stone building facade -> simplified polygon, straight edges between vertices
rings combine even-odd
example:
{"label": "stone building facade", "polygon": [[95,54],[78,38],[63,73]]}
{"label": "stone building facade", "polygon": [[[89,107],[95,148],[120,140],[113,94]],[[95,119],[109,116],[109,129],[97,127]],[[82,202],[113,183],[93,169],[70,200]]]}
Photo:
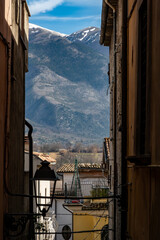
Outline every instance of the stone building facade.
{"label": "stone building facade", "polygon": [[122,154],[122,90],[122,79],[123,75],[122,68],[124,56],[123,47],[123,27],[122,29],[123,21],[123,16],[124,10],[123,1],[108,1],[108,5],[105,1],[103,1],[102,14],[101,35],[100,40],[100,44],[103,44],[105,46],[109,46],[109,50],[110,62],[108,72],[109,72],[110,94],[110,149],[109,164],[108,168],[109,172],[109,178],[110,194],[114,196],[109,205],[109,239],[121,239],[121,208],[119,204],[121,200],[116,196],[120,196],[122,191]]}
{"label": "stone building facade", "polygon": [[111,111],[110,118],[110,156],[109,165],[111,184],[110,188],[111,193],[114,197],[109,207],[109,239],[132,239],[136,240],[151,239],[159,239],[159,229],[158,225],[160,208],[158,202],[160,193],[159,188],[160,183],[159,172],[159,136],[160,127],[159,122],[160,118],[159,93],[159,73],[160,69],[158,65],[160,56],[160,35],[158,29],[160,18],[160,8],[157,1],[145,0],[128,0],[123,1],[119,0],[104,0],[102,8],[102,19],[100,43],[110,48],[110,69],[109,73],[110,79],[110,107]]}
{"label": "stone building facade", "polygon": [[[0,2],[0,81],[1,83],[0,92],[0,161],[1,165],[0,172],[0,239],[8,239],[6,232],[8,231],[9,227],[8,222],[5,217],[7,213],[18,213],[28,211],[27,209],[24,209],[24,202],[27,201],[24,197],[15,197],[14,194],[24,194],[24,136],[25,114],[25,72],[28,71],[28,18],[30,14],[25,0],[17,0],[15,1],[5,0]],[[21,239],[19,236],[15,239]]]}

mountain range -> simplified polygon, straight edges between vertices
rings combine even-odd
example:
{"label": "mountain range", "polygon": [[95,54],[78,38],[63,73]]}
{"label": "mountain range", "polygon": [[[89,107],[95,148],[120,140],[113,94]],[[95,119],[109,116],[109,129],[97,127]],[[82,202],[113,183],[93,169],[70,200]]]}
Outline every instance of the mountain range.
{"label": "mountain range", "polygon": [[69,142],[73,143],[80,141],[86,143],[98,143],[103,141],[103,137],[109,136],[109,98],[106,93],[108,88],[107,70],[108,64],[108,49],[99,45],[99,38],[100,30],[92,26],[69,35],[63,34],[49,30],[30,23],[29,30],[29,71],[26,75],[26,118],[32,123],[34,130],[34,140],[37,144],[56,142]]}

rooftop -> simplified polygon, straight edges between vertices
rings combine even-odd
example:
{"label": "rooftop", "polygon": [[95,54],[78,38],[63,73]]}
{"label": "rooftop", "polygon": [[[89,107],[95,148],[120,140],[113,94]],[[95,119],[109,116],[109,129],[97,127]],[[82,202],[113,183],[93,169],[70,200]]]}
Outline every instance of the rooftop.
{"label": "rooftop", "polygon": [[[107,5],[105,0],[103,0],[102,7],[101,22],[101,26],[100,43],[101,45],[108,46],[110,45],[112,31],[113,29],[113,12],[111,8]],[[117,2],[119,1],[115,0],[112,0],[108,2],[112,5],[112,6],[116,8],[117,6]]]}
{"label": "rooftop", "polygon": [[33,152],[33,155],[37,156],[39,158],[43,161],[45,160],[51,163],[55,162],[56,164],[56,160],[50,156],[50,155],[45,153]]}
{"label": "rooftop", "polygon": [[109,149],[110,145],[110,138],[106,138],[103,140],[105,140],[104,144],[105,142],[106,152],[109,158],[110,155],[110,147]]}
{"label": "rooftop", "polygon": [[[57,171],[59,173],[73,173],[75,170],[75,164],[73,163],[65,163],[67,164],[63,164]],[[97,163],[78,163],[78,170],[87,169],[101,169],[101,164]]]}

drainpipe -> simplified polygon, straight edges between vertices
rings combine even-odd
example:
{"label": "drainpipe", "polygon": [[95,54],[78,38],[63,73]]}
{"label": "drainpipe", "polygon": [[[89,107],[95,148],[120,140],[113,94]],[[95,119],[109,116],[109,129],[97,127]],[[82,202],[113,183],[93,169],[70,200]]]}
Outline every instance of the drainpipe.
{"label": "drainpipe", "polygon": [[[31,178],[32,180],[33,178],[33,145],[32,136],[33,128],[31,124],[26,120],[25,119],[25,124],[29,129],[28,133],[29,143],[29,195],[33,196],[33,186]],[[33,197],[30,197],[29,202],[30,213],[33,213]]]}
{"label": "drainpipe", "polygon": [[[28,133],[29,143],[29,196],[30,194],[29,201],[29,211],[32,215],[33,211],[33,185],[32,181],[33,177],[33,143],[32,136],[33,128],[31,124],[26,120],[25,119],[25,124],[28,128],[29,129]],[[34,236],[34,223],[32,218],[30,221],[29,231],[30,233],[31,234],[29,235],[33,237],[33,239],[35,239]]]}
{"label": "drainpipe", "polygon": [[[116,8],[112,5],[111,4],[108,0],[105,0],[105,3],[112,9],[113,13],[113,40],[114,48],[113,46],[114,52],[114,81],[113,79],[114,87],[114,194],[116,197],[117,193],[117,162],[116,158],[117,158],[116,154],[117,144],[117,138],[116,134],[117,130],[117,111],[117,85],[116,62]],[[114,199],[114,240],[116,240],[116,199]]]}
{"label": "drainpipe", "polygon": [[105,0],[105,2],[112,10],[114,14],[116,11],[115,6],[114,8],[108,0]]}

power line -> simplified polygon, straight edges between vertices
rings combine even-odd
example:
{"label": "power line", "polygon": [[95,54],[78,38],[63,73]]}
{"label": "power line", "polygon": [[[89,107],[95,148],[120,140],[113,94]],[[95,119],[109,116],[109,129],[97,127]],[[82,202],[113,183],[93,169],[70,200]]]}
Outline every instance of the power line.
{"label": "power line", "polygon": [[[58,226],[64,226],[66,224],[58,224]],[[67,225],[72,225],[72,223],[67,223]]]}
{"label": "power line", "polygon": [[[101,216],[96,223],[93,228],[93,231],[96,231],[94,230],[95,228],[98,224],[102,218]],[[82,240],[86,240],[91,233],[90,231],[85,238]],[[103,216],[106,210],[106,208],[103,212],[102,216]],[[101,229],[101,231],[102,231],[102,230]]]}
{"label": "power line", "polygon": [[[99,230],[91,230],[77,231],[69,232],[72,234],[86,233],[97,232],[102,231],[102,229],[97,229]],[[62,232],[45,232],[46,231],[42,232],[36,232],[34,233],[38,235],[39,234],[49,234],[47,235],[52,234],[62,234]],[[68,234],[68,232],[63,232],[64,233]]]}
{"label": "power line", "polygon": [[[83,213],[78,213],[72,214],[75,216],[84,216],[88,215],[91,216],[102,217],[102,215],[91,214],[93,213],[91,212],[92,213],[87,213],[81,214]],[[71,214],[56,214],[56,216],[62,216],[60,215],[65,216],[71,216],[73,215]],[[103,216],[106,217],[111,218],[108,216],[110,215],[105,215],[107,216]],[[106,209],[105,211],[107,211]]]}
{"label": "power line", "polygon": [[99,236],[101,233],[96,234],[98,235],[92,240],[96,240]]}

